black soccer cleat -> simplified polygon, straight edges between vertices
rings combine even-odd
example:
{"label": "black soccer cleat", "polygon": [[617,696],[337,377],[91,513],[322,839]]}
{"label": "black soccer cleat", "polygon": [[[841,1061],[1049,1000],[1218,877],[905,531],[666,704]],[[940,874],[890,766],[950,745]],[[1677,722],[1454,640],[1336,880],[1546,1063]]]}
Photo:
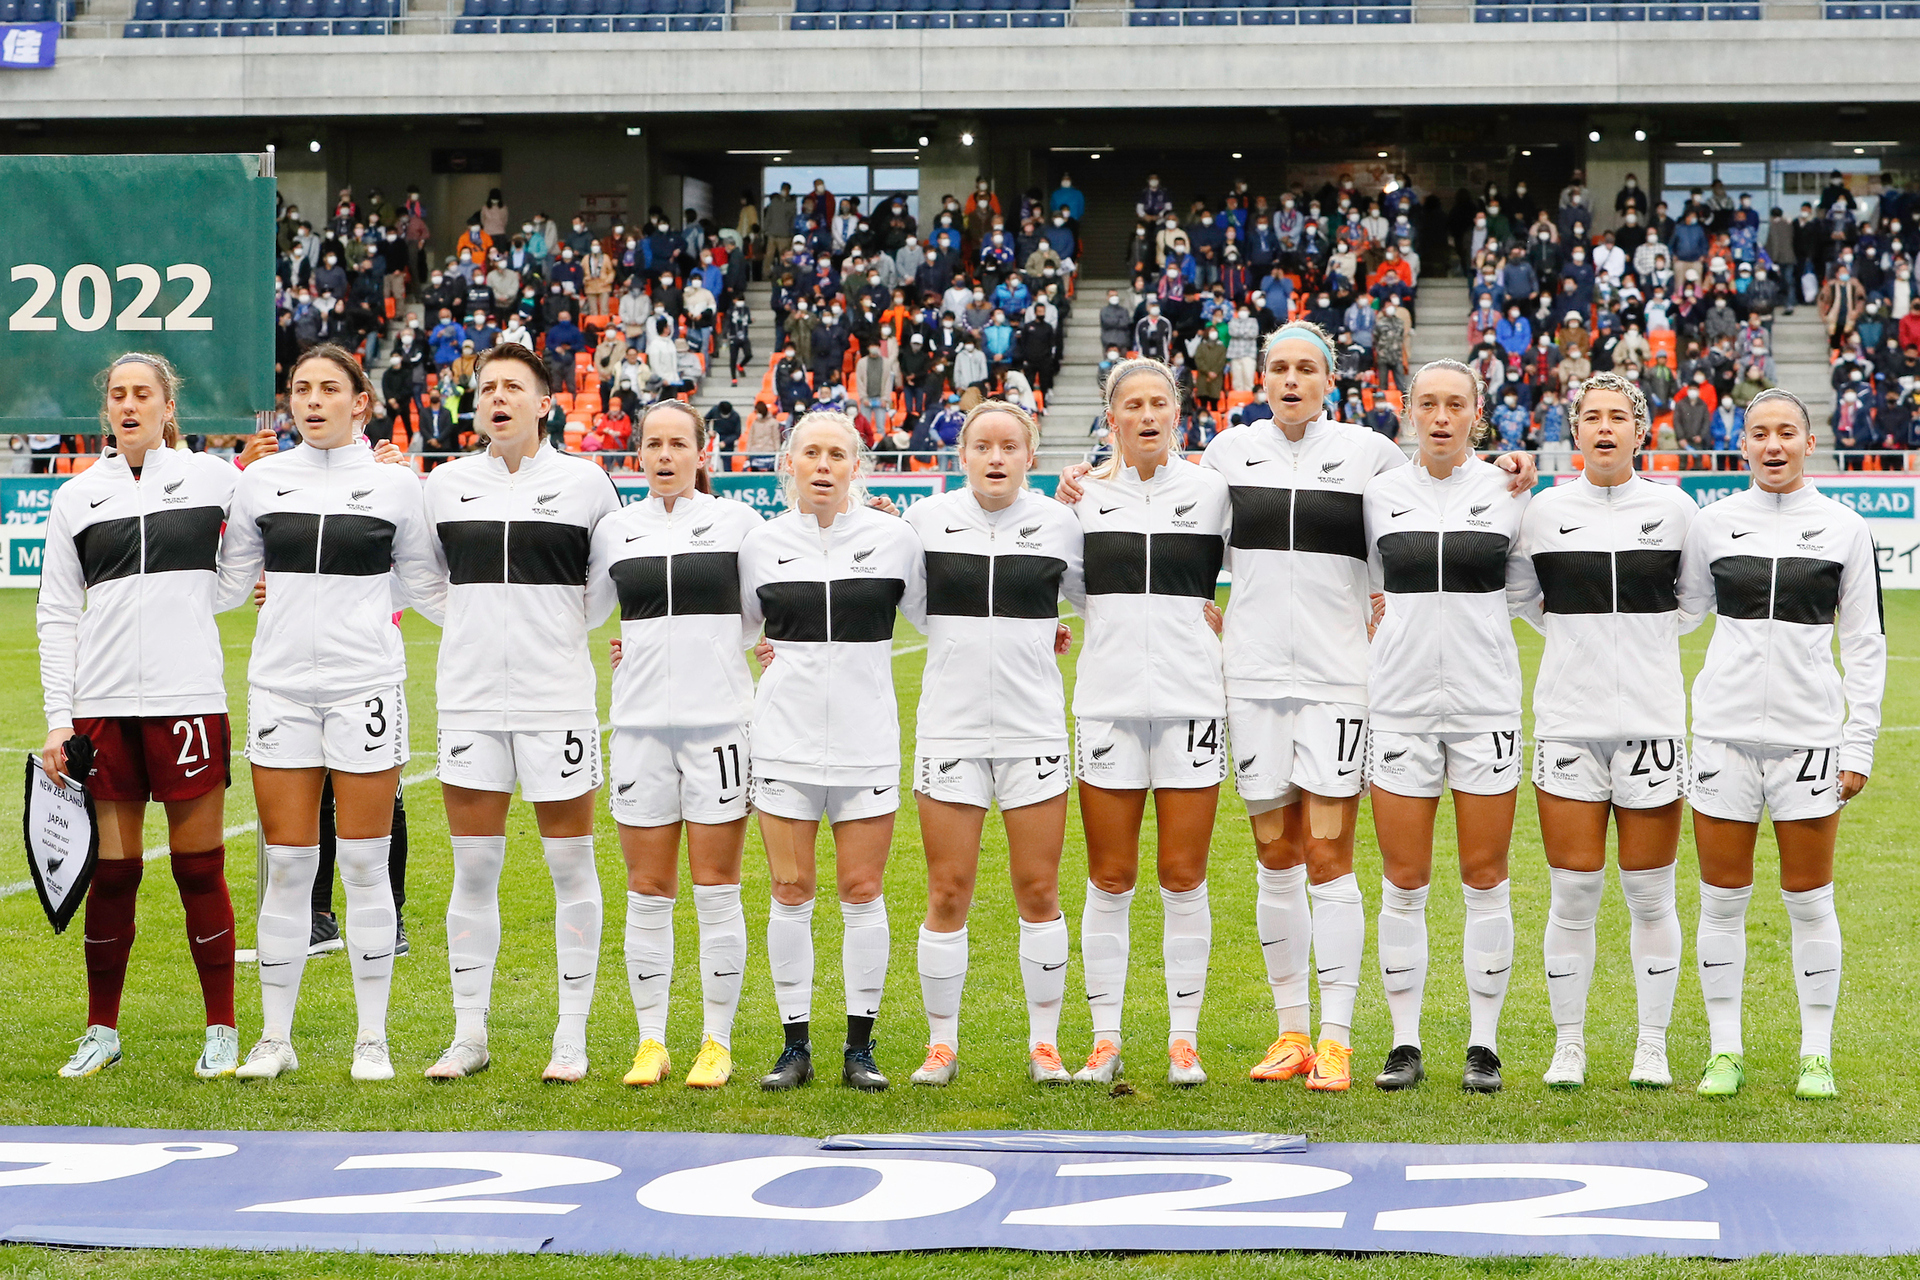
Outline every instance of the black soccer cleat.
{"label": "black soccer cleat", "polygon": [[312,915],[308,956],[313,957],[343,949],[345,944],[336,917],[330,913],[315,911]]}
{"label": "black soccer cleat", "polygon": [[1493,1050],[1483,1046],[1469,1045],[1466,1055],[1466,1067],[1461,1086],[1465,1091],[1491,1094],[1499,1091],[1504,1087],[1500,1073],[1501,1061]]}
{"label": "black soccer cleat", "polygon": [[1420,1047],[1409,1045],[1398,1045],[1391,1050],[1380,1073],[1376,1076],[1375,1085],[1383,1091],[1399,1091],[1413,1088],[1424,1079],[1425,1074]]}
{"label": "black soccer cleat", "polygon": [[848,1044],[843,1051],[843,1084],[867,1092],[885,1091],[889,1086],[889,1079],[878,1069],[874,1056],[874,1043],[870,1041],[865,1045],[858,1048]]}
{"label": "black soccer cleat", "polygon": [[761,1078],[760,1087],[765,1091],[783,1091],[811,1083],[814,1075],[809,1042],[800,1041],[786,1045],[771,1071]]}
{"label": "black soccer cleat", "polygon": [[396,940],[393,954],[397,957],[407,955],[410,951],[410,946],[403,918],[396,912]]}

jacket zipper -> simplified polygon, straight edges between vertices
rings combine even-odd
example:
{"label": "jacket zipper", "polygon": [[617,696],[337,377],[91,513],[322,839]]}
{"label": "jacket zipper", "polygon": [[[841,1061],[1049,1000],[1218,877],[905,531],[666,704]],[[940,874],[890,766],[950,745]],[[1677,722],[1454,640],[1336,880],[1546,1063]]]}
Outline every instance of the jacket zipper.
{"label": "jacket zipper", "polygon": [[1153,538],[1151,508],[1152,492],[1152,480],[1143,483],[1146,520],[1144,582],[1147,625],[1145,642],[1148,674],[1147,695],[1147,719],[1154,719],[1154,678],[1152,670],[1153,644],[1153,628],[1151,624],[1154,614],[1152,599]]}
{"label": "jacket zipper", "polygon": [[1438,487],[1447,481],[1434,481],[1429,475],[1426,480],[1434,491],[1437,530],[1436,539],[1436,614],[1434,636],[1437,641],[1435,656],[1436,687],[1441,693],[1441,712],[1437,718],[1442,727],[1440,732],[1446,732],[1447,714],[1444,709],[1450,702],[1447,686],[1447,672],[1444,660],[1446,646],[1444,560],[1445,527],[1448,505],[1448,493]]}
{"label": "jacket zipper", "polygon": [[310,673],[317,691],[319,684],[319,657],[318,635],[320,628],[317,613],[321,586],[320,567],[322,561],[326,516],[324,509],[330,496],[332,451],[323,451],[323,474],[317,486],[323,509],[317,519],[314,570],[314,584],[315,590],[313,604],[315,611],[310,630]]}
{"label": "jacket zipper", "polygon": [[[822,547],[823,567],[823,592],[825,605],[826,647],[826,660],[827,666],[825,688],[832,691],[836,651],[834,647],[831,562],[833,546],[837,541],[837,514],[834,525],[827,530],[827,544]],[[833,699],[829,697],[826,701],[826,730],[822,740],[823,753],[820,764],[823,769],[828,767],[833,738]],[[817,537],[815,530],[808,530]]]}
{"label": "jacket zipper", "polygon": [[[147,558],[146,554],[147,520],[146,502],[140,476],[133,476],[137,506],[139,510],[140,538],[140,567],[141,589],[138,594],[139,633],[143,646],[146,634],[144,608],[147,592]],[[145,680],[138,681],[140,713],[144,718],[146,712],[145,703]],[[78,681],[76,664],[76,686]]]}
{"label": "jacket zipper", "polygon": [[1772,543],[1770,547],[1771,557],[1768,609],[1764,634],[1765,644],[1763,675],[1760,686],[1762,695],[1761,733],[1763,741],[1767,739],[1770,725],[1770,697],[1771,669],[1777,631],[1774,619],[1776,604],[1780,539],[1778,535],[1779,526],[1783,523],[1783,497],[1768,495],[1765,500],[1773,503],[1773,529],[1769,532]]}
{"label": "jacket zipper", "polygon": [[995,585],[997,569],[996,527],[990,524],[988,529],[989,543],[989,570],[987,606],[987,625],[988,723],[990,727],[997,724],[996,700],[997,696],[996,665],[992,658],[996,646],[997,630],[995,611]]}
{"label": "jacket zipper", "polygon": [[[508,491],[509,505],[508,518],[502,521],[503,586],[511,586],[510,550],[513,503],[517,489],[518,472],[509,470],[508,475]],[[514,705],[511,671],[511,666],[503,653],[501,664],[501,686],[504,697],[504,710],[510,718]],[[521,466],[525,467],[531,458],[522,458]],[[503,606],[508,593],[503,591]],[[503,458],[501,466],[506,467]]]}
{"label": "jacket zipper", "polygon": [[[1618,657],[1621,639],[1620,606],[1618,595],[1618,553],[1617,514],[1614,500],[1615,490],[1621,486],[1606,486],[1605,491],[1605,507],[1606,529],[1609,546],[1610,600],[1612,613],[1609,624],[1612,635],[1614,655]],[[1616,694],[1620,691],[1616,677]],[[1617,720],[1614,728],[1620,727]]]}

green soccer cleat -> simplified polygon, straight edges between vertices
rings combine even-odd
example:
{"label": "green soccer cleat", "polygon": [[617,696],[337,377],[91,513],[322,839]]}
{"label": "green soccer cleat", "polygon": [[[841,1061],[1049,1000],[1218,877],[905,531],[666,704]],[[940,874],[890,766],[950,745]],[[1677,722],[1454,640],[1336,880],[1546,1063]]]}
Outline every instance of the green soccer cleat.
{"label": "green soccer cleat", "polygon": [[1794,1096],[1801,1099],[1820,1100],[1835,1099],[1839,1094],[1829,1058],[1823,1055],[1806,1055],[1801,1058],[1799,1076]]}
{"label": "green soccer cleat", "polygon": [[1738,1093],[1744,1082],[1744,1067],[1741,1055],[1722,1053],[1714,1056],[1707,1065],[1697,1089],[1698,1095],[1712,1097],[1731,1097]]}

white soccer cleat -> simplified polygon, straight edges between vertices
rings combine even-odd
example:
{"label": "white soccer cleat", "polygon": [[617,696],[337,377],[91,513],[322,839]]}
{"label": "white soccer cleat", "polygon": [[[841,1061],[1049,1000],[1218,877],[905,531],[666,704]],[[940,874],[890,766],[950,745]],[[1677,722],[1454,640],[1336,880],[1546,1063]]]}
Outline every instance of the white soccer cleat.
{"label": "white soccer cleat", "polygon": [[1033,1083],[1051,1085],[1071,1083],[1074,1077],[1064,1066],[1056,1046],[1041,1042],[1030,1049],[1029,1060],[1030,1079]]}
{"label": "white soccer cleat", "polygon": [[75,1079],[91,1076],[120,1062],[122,1055],[117,1029],[92,1024],[78,1041],[78,1047],[67,1063],[60,1068],[58,1073],[61,1078]]}
{"label": "white soccer cleat", "polygon": [[588,1071],[588,1058],[584,1046],[567,1043],[556,1043],[549,1063],[543,1072],[542,1081],[553,1083],[578,1083],[586,1078]]}
{"label": "white soccer cleat", "polygon": [[233,1027],[216,1025],[207,1027],[203,1051],[194,1068],[194,1074],[201,1079],[215,1079],[236,1074],[239,1058],[237,1030]]}
{"label": "white soccer cleat", "polygon": [[1574,1089],[1584,1085],[1587,1063],[1587,1056],[1583,1045],[1569,1042],[1561,1044],[1556,1048],[1548,1069],[1543,1076],[1543,1080],[1549,1087],[1559,1089]]}
{"label": "white soccer cleat", "polygon": [[941,1087],[949,1085],[957,1075],[957,1056],[954,1049],[944,1044],[935,1044],[928,1047],[926,1058],[921,1067],[910,1073],[909,1080],[911,1084]]}
{"label": "white soccer cleat", "polygon": [[1084,1066],[1073,1074],[1073,1082],[1109,1085],[1124,1070],[1119,1047],[1114,1041],[1102,1038],[1097,1041]]}
{"label": "white soccer cleat", "polygon": [[1207,1077],[1200,1061],[1196,1046],[1188,1040],[1176,1039],[1170,1047],[1167,1082],[1172,1085],[1191,1087],[1207,1083]]}
{"label": "white soccer cleat", "polygon": [[425,1070],[425,1077],[431,1080],[444,1081],[464,1078],[486,1070],[491,1063],[486,1044],[480,1041],[465,1039],[455,1041],[447,1048],[436,1062]]}
{"label": "white soccer cleat", "polygon": [[1629,1084],[1642,1088],[1666,1088],[1671,1086],[1672,1080],[1665,1044],[1642,1040],[1636,1046],[1633,1065],[1629,1077]]}
{"label": "white soccer cleat", "polygon": [[250,1052],[245,1062],[238,1066],[235,1075],[241,1079],[274,1079],[286,1072],[298,1069],[298,1059],[289,1041],[262,1039]]}
{"label": "white soccer cleat", "polygon": [[350,1075],[354,1081],[380,1081],[391,1080],[395,1075],[387,1042],[383,1040],[361,1040],[355,1044]]}

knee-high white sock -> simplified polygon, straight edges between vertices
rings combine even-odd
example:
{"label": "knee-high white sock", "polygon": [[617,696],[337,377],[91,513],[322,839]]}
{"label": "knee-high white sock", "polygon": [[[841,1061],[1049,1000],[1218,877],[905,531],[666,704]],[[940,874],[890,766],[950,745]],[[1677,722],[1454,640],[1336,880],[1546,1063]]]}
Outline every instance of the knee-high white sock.
{"label": "knee-high white sock", "polygon": [[1094,1038],[1121,1044],[1121,1017],[1124,1004],[1130,946],[1130,908],[1135,890],[1109,894],[1089,881],[1081,925],[1081,939],[1084,975]]}
{"label": "knee-high white sock", "polygon": [[344,932],[353,977],[358,1025],[358,1040],[385,1040],[396,939],[396,916],[389,873],[391,836],[374,839],[336,839],[336,859],[344,889],[346,912]]}
{"label": "knee-high white sock", "polygon": [[1745,916],[1752,893],[1752,885],[1726,889],[1702,882],[1700,886],[1700,914],[1696,942],[1697,964],[1710,1031],[1710,1054],[1743,1054],[1742,1003],[1747,946]]}
{"label": "knee-high white sock", "polygon": [[594,862],[593,837],[592,836],[543,838],[542,842],[555,893],[556,966],[559,1016],[553,1043],[585,1048],[586,1024],[593,996],[601,939],[603,900]]}
{"label": "knee-high white sock", "polygon": [[624,957],[637,1024],[637,1039],[665,1043],[674,955],[673,898],[642,894],[629,890],[627,896],[624,936]]}
{"label": "knee-high white sock", "polygon": [[454,877],[447,911],[448,955],[457,1040],[486,1042],[488,1008],[501,931],[497,892],[505,856],[506,836],[453,836]]}
{"label": "knee-high white sock", "polygon": [[1183,1039],[1197,1046],[1197,1024],[1204,997],[1211,943],[1211,918],[1207,887],[1204,881],[1192,890],[1176,892],[1162,888],[1163,916],[1163,954],[1169,1013],[1168,1045]]}
{"label": "knee-high white sock", "polygon": [[1052,920],[1038,923],[1020,920],[1019,958],[1029,1021],[1029,1049],[1043,1043],[1058,1047],[1059,1023],[1066,982],[1065,970],[1069,957],[1069,937],[1063,914]]}
{"label": "knee-high white sock", "polygon": [[1664,1046],[1666,1033],[1671,1021],[1683,941],[1676,906],[1676,866],[1638,871],[1620,870],[1619,877],[1630,915],[1630,948],[1637,992],[1639,1039]]}
{"label": "knee-high white sock", "polygon": [[840,902],[844,928],[842,950],[843,984],[848,1017],[876,1018],[880,1007],[887,975],[890,946],[890,930],[884,897],[880,896],[866,903]]}
{"label": "knee-high white sock", "polygon": [[292,1023],[312,929],[311,891],[318,864],[319,846],[297,846],[268,845],[268,883],[262,891],[257,939],[262,997],[262,1039],[290,1040]]}
{"label": "knee-high white sock", "polygon": [[1511,978],[1514,930],[1510,906],[1509,881],[1504,880],[1484,891],[1463,885],[1465,904],[1465,926],[1463,932],[1463,961],[1469,993],[1470,1032],[1468,1045],[1480,1045],[1497,1053],[1497,1030],[1500,1013]]}
{"label": "knee-high white sock", "polygon": [[1596,922],[1604,890],[1605,870],[1588,872],[1550,868],[1550,907],[1542,945],[1551,1015],[1556,1029],[1556,1047],[1570,1043],[1584,1045],[1584,1025],[1596,952]]}
{"label": "knee-high white sock", "polygon": [[771,901],[767,931],[767,948],[777,1010],[783,1024],[809,1021],[814,979],[815,960],[811,927],[815,898],[792,905]]}
{"label": "knee-high white sock", "polygon": [[1351,1028],[1364,949],[1364,908],[1356,877],[1350,872],[1323,885],[1308,885],[1313,907],[1312,929],[1314,961],[1321,999],[1321,1037],[1350,1047],[1352,1040]]}
{"label": "knee-high white sock", "polygon": [[1256,861],[1256,925],[1280,1034],[1311,1032],[1308,971],[1312,930],[1305,865],[1281,869],[1268,868]]}
{"label": "knee-high white sock", "polygon": [[730,1050],[731,1032],[739,1002],[748,942],[739,884],[706,885],[694,885],[693,892],[699,929],[699,949],[703,1002],[703,1036]]}
{"label": "knee-high white sock", "polygon": [[1428,960],[1426,909],[1430,885],[1404,890],[1383,877],[1381,907],[1378,919],[1378,951],[1382,980],[1393,1028],[1393,1046],[1421,1047],[1420,1022]]}
{"label": "knee-high white sock", "polygon": [[1834,902],[1833,883],[1805,892],[1781,892],[1790,919],[1794,973],[1802,1023],[1801,1055],[1831,1056],[1832,1030],[1842,969],[1842,939]]}
{"label": "knee-high white sock", "polygon": [[932,931],[923,924],[919,930],[918,969],[929,1028],[929,1046],[942,1044],[958,1052],[957,1032],[962,993],[968,965],[968,932],[964,925],[957,931],[944,933]]}

